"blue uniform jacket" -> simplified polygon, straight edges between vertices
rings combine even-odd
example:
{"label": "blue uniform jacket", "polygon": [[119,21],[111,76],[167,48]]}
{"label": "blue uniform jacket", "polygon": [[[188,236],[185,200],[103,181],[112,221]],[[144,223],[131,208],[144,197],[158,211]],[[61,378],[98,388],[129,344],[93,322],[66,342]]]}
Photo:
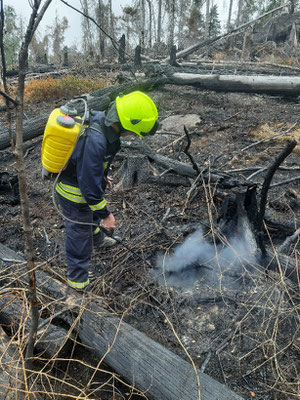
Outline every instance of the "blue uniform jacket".
{"label": "blue uniform jacket", "polygon": [[115,155],[120,147],[120,138],[111,127],[107,127],[104,122],[105,118],[104,112],[97,112],[93,111],[90,117],[90,125],[79,139],[70,158],[67,168],[62,172],[60,180],[56,187],[57,192],[64,197],[73,202],[81,204],[87,203],[91,209],[102,219],[107,217],[110,213],[106,204],[104,197],[104,191],[106,180],[107,171]]}

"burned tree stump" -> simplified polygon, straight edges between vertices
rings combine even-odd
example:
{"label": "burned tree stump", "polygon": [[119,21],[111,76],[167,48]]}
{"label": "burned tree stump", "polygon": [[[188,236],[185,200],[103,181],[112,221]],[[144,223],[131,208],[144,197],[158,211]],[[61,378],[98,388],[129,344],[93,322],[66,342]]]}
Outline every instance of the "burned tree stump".
{"label": "burned tree stump", "polygon": [[148,160],[146,156],[131,156],[124,160],[124,161],[120,168],[119,172],[121,179],[121,183],[124,188],[132,187],[142,183],[146,183],[149,179],[151,175],[150,165]]}
{"label": "burned tree stump", "polygon": [[159,174],[157,170],[153,167],[151,165],[147,156],[142,155],[140,156],[131,156],[125,159],[120,167],[119,174],[121,178],[120,185],[124,188],[128,188],[136,186],[140,184],[148,183],[149,184],[157,184],[169,186],[176,186],[180,185],[185,186],[190,186],[189,179],[173,173]]}

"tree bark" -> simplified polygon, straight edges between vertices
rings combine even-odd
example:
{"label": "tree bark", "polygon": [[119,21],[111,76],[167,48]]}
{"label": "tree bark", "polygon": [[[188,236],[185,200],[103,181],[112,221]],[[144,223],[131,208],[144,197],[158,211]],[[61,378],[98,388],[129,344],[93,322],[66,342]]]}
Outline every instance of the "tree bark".
{"label": "tree bark", "polygon": [[233,0],[230,0],[229,7],[228,16],[226,29],[228,33],[229,29],[230,30],[231,21],[232,13]]}
{"label": "tree bark", "polygon": [[210,0],[206,0],[206,9],[205,26],[205,38],[207,39],[209,37],[209,33],[210,17]]}
{"label": "tree bark", "polygon": [[[31,140],[32,139],[43,134],[47,121],[49,117],[49,114],[41,114],[40,116],[26,120],[23,125],[23,141]],[[105,96],[97,99],[97,97],[88,100],[88,104],[90,108],[97,110],[103,110],[109,105],[110,101],[109,97]],[[4,149],[10,146],[10,141],[8,129],[2,129],[0,135],[0,150]],[[13,131],[15,131],[15,125],[13,125]],[[78,107],[78,111],[81,109]]]}
{"label": "tree bark", "polygon": [[157,42],[160,43],[161,41],[161,32],[162,8],[162,0],[158,0],[158,9],[157,26]]}
{"label": "tree bark", "polygon": [[174,73],[170,78],[170,83],[174,84],[191,85],[206,90],[229,92],[239,92],[252,93],[298,97],[300,90],[300,77],[280,76],[255,76],[233,75],[207,75],[183,73]]}

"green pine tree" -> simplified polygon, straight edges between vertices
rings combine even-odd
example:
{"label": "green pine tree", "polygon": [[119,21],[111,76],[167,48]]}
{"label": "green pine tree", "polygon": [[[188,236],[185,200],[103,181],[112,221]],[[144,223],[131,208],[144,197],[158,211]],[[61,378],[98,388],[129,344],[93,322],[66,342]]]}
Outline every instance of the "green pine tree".
{"label": "green pine tree", "polygon": [[4,20],[5,28],[3,38],[4,48],[7,67],[11,67],[18,62],[18,55],[20,47],[20,39],[19,41],[20,33],[20,29],[16,23],[17,19],[17,15],[15,9],[11,6],[4,6]]}
{"label": "green pine tree", "polygon": [[210,37],[214,37],[218,36],[221,32],[221,24],[219,18],[217,5],[215,5],[211,8],[210,12],[209,31],[209,35]]}

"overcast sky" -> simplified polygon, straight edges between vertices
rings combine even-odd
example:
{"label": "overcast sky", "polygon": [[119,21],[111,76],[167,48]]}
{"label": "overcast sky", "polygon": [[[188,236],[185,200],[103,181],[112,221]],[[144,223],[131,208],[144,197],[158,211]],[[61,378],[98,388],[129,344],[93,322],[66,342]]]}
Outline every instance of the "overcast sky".
{"label": "overcast sky", "polygon": [[[47,10],[43,19],[39,26],[39,30],[42,34],[47,25],[52,25],[57,11],[57,13],[60,18],[66,16],[69,23],[69,28],[66,32],[65,37],[65,41],[66,45],[70,46],[74,44],[78,45],[81,41],[81,15],[58,0],[52,0],[52,2]],[[14,7],[18,14],[21,14],[27,24],[31,11],[28,0],[4,0],[4,5],[10,5]],[[227,17],[227,4],[229,0],[213,0],[213,3],[218,5],[219,17],[222,21],[225,21]],[[117,15],[121,15],[121,6],[129,5],[132,4],[132,0],[113,0],[113,12]],[[80,9],[80,0],[67,0],[73,6]]]}

